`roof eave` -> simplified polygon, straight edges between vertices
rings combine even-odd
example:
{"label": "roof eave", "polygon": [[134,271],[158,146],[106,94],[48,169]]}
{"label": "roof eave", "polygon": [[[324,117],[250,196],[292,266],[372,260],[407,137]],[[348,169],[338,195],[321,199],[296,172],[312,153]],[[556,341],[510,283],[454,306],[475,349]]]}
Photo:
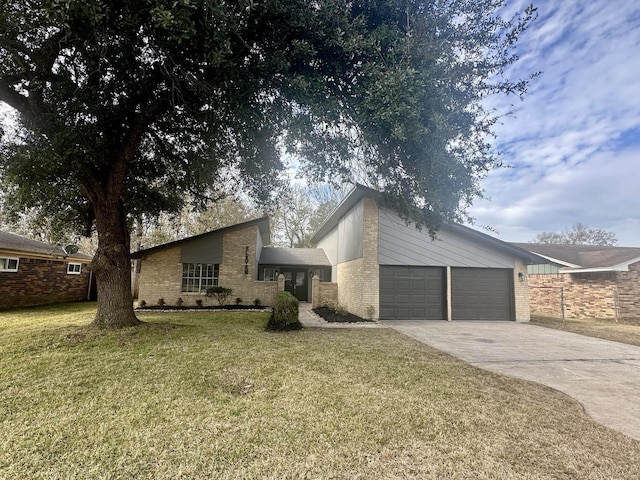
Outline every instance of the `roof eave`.
{"label": "roof eave", "polygon": [[576,264],[574,264],[546,255],[541,254],[534,251],[530,252],[533,253],[544,259],[546,259],[554,263],[556,263],[560,265],[563,265],[568,268],[581,268],[581,266]]}
{"label": "roof eave", "polygon": [[563,268],[559,269],[560,273],[589,273],[606,272],[629,271],[629,266],[635,263],[640,262],[640,257],[638,257],[625,262],[624,262],[611,266],[594,267],[582,268]]}
{"label": "roof eave", "polygon": [[270,242],[270,236],[269,217],[265,216],[259,218],[220,228],[201,234],[188,237],[170,242],[134,252],[131,255],[131,259],[138,259],[143,258],[147,255],[164,249],[173,247],[194,239],[199,238],[218,233],[223,233],[227,231],[231,231],[256,225],[261,233],[266,233],[267,241]]}

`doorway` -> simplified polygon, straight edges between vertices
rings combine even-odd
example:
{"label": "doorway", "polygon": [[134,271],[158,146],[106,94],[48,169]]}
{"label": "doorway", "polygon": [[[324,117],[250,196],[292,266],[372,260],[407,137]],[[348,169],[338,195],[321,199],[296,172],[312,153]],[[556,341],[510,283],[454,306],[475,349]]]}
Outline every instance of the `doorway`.
{"label": "doorway", "polygon": [[287,291],[296,297],[299,301],[308,302],[308,275],[306,269],[288,269],[281,272],[285,278],[285,291]]}

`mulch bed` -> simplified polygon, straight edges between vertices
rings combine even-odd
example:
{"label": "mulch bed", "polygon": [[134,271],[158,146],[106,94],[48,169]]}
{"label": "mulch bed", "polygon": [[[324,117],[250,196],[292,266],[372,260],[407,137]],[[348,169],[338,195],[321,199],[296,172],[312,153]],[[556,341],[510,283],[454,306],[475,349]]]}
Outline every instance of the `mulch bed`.
{"label": "mulch bed", "polygon": [[372,320],[364,319],[356,315],[352,314],[348,312],[338,312],[330,308],[326,307],[319,307],[314,309],[313,308],[313,312],[320,316],[326,321],[332,323],[345,323],[368,322]]}
{"label": "mulch bed", "polygon": [[210,311],[220,310],[225,311],[243,310],[262,311],[267,311],[273,308],[269,306],[236,305],[212,306],[185,306],[165,305],[161,306],[157,305],[144,305],[146,306],[134,308],[137,311],[191,311],[195,310]]}

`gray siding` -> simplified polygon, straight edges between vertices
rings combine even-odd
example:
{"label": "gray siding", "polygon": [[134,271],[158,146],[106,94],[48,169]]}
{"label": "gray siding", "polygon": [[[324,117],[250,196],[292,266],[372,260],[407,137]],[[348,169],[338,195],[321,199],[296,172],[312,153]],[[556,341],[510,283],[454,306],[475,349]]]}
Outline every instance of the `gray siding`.
{"label": "gray siding", "polygon": [[336,227],[328,234],[319,241],[317,247],[323,249],[332,266],[331,282],[337,282],[337,275],[338,241],[338,228]]}
{"label": "gray siding", "polygon": [[364,205],[361,200],[357,205],[352,208],[347,214],[340,219],[338,227],[338,264],[363,257],[364,209]]}
{"label": "gray siding", "polygon": [[445,230],[439,231],[435,240],[431,239],[427,230],[419,231],[412,225],[408,226],[396,213],[380,207],[379,216],[379,264],[384,265],[441,266],[472,267],[514,268],[515,259],[510,256],[460,237]]}
{"label": "gray siding", "polygon": [[264,244],[263,243],[262,237],[259,228],[256,229],[257,234],[256,245],[256,253],[254,277],[252,278],[256,279],[258,278],[259,270],[259,261],[261,256],[262,250]]}
{"label": "gray siding", "polygon": [[186,241],[181,246],[181,263],[207,263],[218,264],[222,263],[222,233],[218,234],[214,234]]}

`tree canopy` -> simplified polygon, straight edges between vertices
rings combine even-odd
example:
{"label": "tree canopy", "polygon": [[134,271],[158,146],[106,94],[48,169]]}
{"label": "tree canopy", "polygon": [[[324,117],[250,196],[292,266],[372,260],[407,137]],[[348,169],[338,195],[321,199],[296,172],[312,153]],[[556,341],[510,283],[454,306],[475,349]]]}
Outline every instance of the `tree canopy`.
{"label": "tree canopy", "polygon": [[0,99],[18,112],[18,130],[3,137],[0,169],[6,204],[15,210],[37,207],[52,219],[89,230],[95,224],[100,242],[93,263],[99,290],[96,326],[117,326],[137,323],[127,296],[130,240],[127,222],[140,216],[180,210],[187,196],[203,204],[221,187],[239,189],[264,202],[278,182],[283,148],[298,158],[311,179],[350,180],[354,170],[385,191],[389,202],[403,214],[434,229],[442,219],[457,219],[480,190],[477,180],[500,163],[488,140],[496,115],[485,110],[482,100],[492,94],[524,94],[529,79],[510,79],[505,72],[517,58],[513,53],[514,42],[535,16],[533,7],[504,19],[503,0],[447,0],[439,3],[414,0],[235,0],[0,0]]}
{"label": "tree canopy", "polygon": [[543,232],[537,235],[534,241],[535,243],[554,244],[577,245],[614,246],[618,243],[614,233],[600,228],[591,228],[581,223],[577,223],[561,232]]}

